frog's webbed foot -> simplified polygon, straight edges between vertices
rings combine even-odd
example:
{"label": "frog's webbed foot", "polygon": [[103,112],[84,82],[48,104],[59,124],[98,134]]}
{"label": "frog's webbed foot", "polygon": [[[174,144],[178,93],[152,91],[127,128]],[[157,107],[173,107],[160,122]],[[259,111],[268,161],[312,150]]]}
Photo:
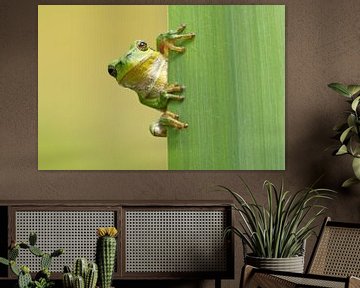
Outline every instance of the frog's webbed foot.
{"label": "frog's webbed foot", "polygon": [[169,32],[165,33],[159,35],[157,39],[157,50],[161,53],[167,58],[170,50],[175,51],[179,53],[183,53],[185,51],[185,47],[175,45],[175,42],[180,41],[187,40],[191,39],[195,37],[195,33],[190,33],[182,34],[186,27],[186,25],[185,24],[181,24],[176,30],[170,30]]}
{"label": "frog's webbed foot", "polygon": [[178,115],[174,114],[173,112],[167,111],[160,116],[159,123],[165,126],[167,126],[179,129],[187,128],[189,124],[185,123],[184,123],[178,120]]}
{"label": "frog's webbed foot", "polygon": [[188,124],[182,122],[178,120],[179,116],[178,115],[174,113],[169,111],[165,111],[157,122],[152,123],[150,126],[150,131],[154,136],[161,137],[166,137],[167,135],[167,131],[168,127],[172,127],[178,129],[183,129],[188,127]]}

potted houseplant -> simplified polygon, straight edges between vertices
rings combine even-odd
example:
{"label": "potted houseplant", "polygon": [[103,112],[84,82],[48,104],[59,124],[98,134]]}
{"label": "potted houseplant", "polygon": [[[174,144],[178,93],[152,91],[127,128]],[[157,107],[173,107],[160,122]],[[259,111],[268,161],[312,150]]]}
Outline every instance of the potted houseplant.
{"label": "potted houseplant", "polygon": [[99,284],[98,288],[114,288],[111,285],[115,264],[116,256],[116,249],[117,243],[116,239],[118,232],[115,227],[99,227],[96,232],[98,237],[96,248],[96,263],[88,262],[86,258],[81,257],[75,260],[73,272],[69,266],[64,266],[63,281],[63,288],[95,288],[97,283]]}
{"label": "potted houseplant", "polygon": [[63,288],[73,288],[77,287],[88,288],[96,288],[96,285],[98,277],[98,268],[97,264],[93,262],[89,262],[86,258],[82,257],[81,258],[77,258],[75,262],[73,268],[73,272],[69,266],[64,266],[64,272],[62,278]]}
{"label": "potted houseplant", "polygon": [[97,236],[98,236],[96,248],[96,260],[99,270],[99,288],[111,288],[112,277],[114,270],[115,263],[116,257],[116,249],[117,243],[116,239],[118,232],[115,227],[99,227],[97,230]]}
{"label": "potted houseplant", "polygon": [[[9,249],[8,254],[8,259],[6,258],[0,257],[0,263],[5,265],[10,266],[11,271],[18,277],[18,281],[17,288],[48,288],[53,287],[55,283],[50,280],[51,273],[50,270],[50,266],[54,257],[58,257],[64,253],[64,249],[58,249],[50,253],[43,252],[38,246],[36,246],[37,241],[37,237],[36,233],[32,232],[29,236],[29,243],[21,242],[12,242]],[[23,250],[27,250],[35,256],[40,258],[40,267],[41,269],[35,276],[33,280],[30,273],[31,272],[29,267],[25,265],[20,265],[16,262],[19,255],[21,249]]]}
{"label": "potted houseplant", "polygon": [[337,156],[346,155],[350,155],[352,158],[352,165],[354,176],[350,178],[343,182],[342,187],[348,187],[354,184],[360,183],[360,109],[359,105],[360,99],[360,85],[346,85],[339,83],[332,83],[328,85],[328,86],[339,94],[347,98],[347,102],[350,104],[350,108],[347,112],[347,117],[345,122],[338,125],[333,128],[337,134],[336,136],[339,140],[339,144],[333,154]]}
{"label": "potted houseplant", "polygon": [[265,206],[260,204],[256,199],[252,191],[244,182],[246,192],[250,197],[252,201],[246,201],[242,196],[231,189],[224,186],[219,186],[223,189],[229,192],[234,198],[237,203],[232,206],[240,216],[239,227],[232,226],[226,229],[225,234],[231,232],[240,237],[245,248],[244,253],[245,263],[256,267],[274,270],[283,271],[298,272],[302,273],[304,268],[304,250],[305,242],[314,231],[316,225],[315,220],[324,213],[327,207],[317,204],[318,200],[323,199],[331,199],[331,195],[334,191],[326,189],[305,188],[295,193],[288,191],[284,191],[283,183],[279,189],[273,184],[267,180],[263,183],[267,194],[267,202]]}

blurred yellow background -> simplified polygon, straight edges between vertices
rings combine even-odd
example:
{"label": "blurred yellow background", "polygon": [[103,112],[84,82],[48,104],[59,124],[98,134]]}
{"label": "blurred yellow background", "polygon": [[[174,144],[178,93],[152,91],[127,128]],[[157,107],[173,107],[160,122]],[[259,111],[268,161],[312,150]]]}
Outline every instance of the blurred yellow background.
{"label": "blurred yellow background", "polygon": [[141,5],[129,6],[119,5],[115,6],[107,5],[38,5],[38,170],[138,170],[167,169],[167,145],[166,138],[153,137],[148,130],[150,124],[159,118],[160,112],[140,104],[137,95],[134,91],[119,86],[107,71],[107,64],[124,54],[135,39],[144,39],[155,49],[156,36],[167,31],[167,6]]}

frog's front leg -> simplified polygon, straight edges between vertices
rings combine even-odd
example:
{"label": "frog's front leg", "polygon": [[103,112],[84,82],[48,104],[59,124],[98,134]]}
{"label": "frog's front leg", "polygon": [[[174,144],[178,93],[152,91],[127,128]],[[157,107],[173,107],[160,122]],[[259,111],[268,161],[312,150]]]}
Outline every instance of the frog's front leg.
{"label": "frog's front leg", "polygon": [[177,30],[170,30],[169,32],[165,33],[159,35],[157,39],[157,50],[161,53],[167,58],[168,58],[169,52],[170,50],[175,51],[179,53],[183,53],[185,51],[185,47],[175,45],[175,42],[179,40],[184,40],[191,39],[195,37],[195,33],[190,33],[182,34],[186,27],[186,25],[182,23]]}
{"label": "frog's front leg", "polygon": [[[166,89],[165,91],[161,92],[160,95],[160,102],[162,103],[166,103],[166,107],[169,100],[174,100],[181,101],[186,98],[184,97],[186,96],[173,94],[172,93],[168,93]],[[172,91],[176,92],[173,90],[172,90]]]}
{"label": "frog's front leg", "polygon": [[169,93],[174,93],[175,91],[175,93],[179,92],[180,93],[184,91],[185,87],[185,86],[177,84],[178,83],[173,83],[175,84],[169,84],[167,88],[164,90]]}

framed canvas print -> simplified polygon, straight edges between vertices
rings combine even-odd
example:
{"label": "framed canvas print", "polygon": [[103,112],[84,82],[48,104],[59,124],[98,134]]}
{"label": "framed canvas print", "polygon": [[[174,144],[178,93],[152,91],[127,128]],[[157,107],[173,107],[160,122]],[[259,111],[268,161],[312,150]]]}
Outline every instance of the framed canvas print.
{"label": "framed canvas print", "polygon": [[285,166],[285,5],[50,5],[38,5],[38,170],[283,170]]}

